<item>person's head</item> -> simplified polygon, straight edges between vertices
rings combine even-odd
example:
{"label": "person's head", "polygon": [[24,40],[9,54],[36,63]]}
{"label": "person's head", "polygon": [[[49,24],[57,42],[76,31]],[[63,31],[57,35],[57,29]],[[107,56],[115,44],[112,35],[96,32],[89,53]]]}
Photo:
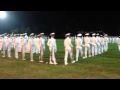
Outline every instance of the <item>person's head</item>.
{"label": "person's head", "polygon": [[30,36],[32,38],[34,38],[35,34],[34,36],[34,33],[31,33]]}
{"label": "person's head", "polygon": [[77,37],[82,37],[82,34],[78,34]]}
{"label": "person's head", "polygon": [[85,36],[88,37],[89,35],[89,33],[86,33]]}
{"label": "person's head", "polygon": [[96,34],[94,33],[93,32],[92,37],[95,37]]}
{"label": "person's head", "polygon": [[42,37],[44,37],[44,33],[40,33],[40,37],[44,38]]}
{"label": "person's head", "polygon": [[51,33],[50,36],[54,38],[55,37],[55,33]]}
{"label": "person's head", "polygon": [[36,35],[37,38],[41,37],[40,36],[40,34]]}
{"label": "person's head", "polygon": [[24,33],[26,37],[27,34],[28,33]]}
{"label": "person's head", "polygon": [[10,34],[8,34],[7,37],[10,38]]}
{"label": "person's head", "polygon": [[64,35],[66,36],[64,37],[69,37],[70,39],[70,33],[68,33]]}
{"label": "person's head", "polygon": [[22,34],[23,39],[25,36],[25,34]]}

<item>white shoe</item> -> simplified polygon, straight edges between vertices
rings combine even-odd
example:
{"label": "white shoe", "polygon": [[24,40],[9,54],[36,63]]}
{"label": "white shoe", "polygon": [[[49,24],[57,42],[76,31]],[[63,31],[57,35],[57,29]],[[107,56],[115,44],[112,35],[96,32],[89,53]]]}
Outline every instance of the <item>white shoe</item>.
{"label": "white shoe", "polygon": [[44,61],[38,61],[42,63]]}
{"label": "white shoe", "polygon": [[35,60],[30,60],[32,62]]}
{"label": "white shoe", "polygon": [[83,59],[84,59],[88,57],[83,57]]}
{"label": "white shoe", "polygon": [[54,65],[57,65],[57,63],[54,63]]}
{"label": "white shoe", "polygon": [[65,65],[68,65],[68,63],[65,63]]}
{"label": "white shoe", "polygon": [[1,56],[4,57],[6,56]]}
{"label": "white shoe", "polygon": [[91,57],[91,56],[92,55],[88,56]]}
{"label": "white shoe", "polygon": [[49,64],[53,64],[55,63],[49,62]]}
{"label": "white shoe", "polygon": [[71,63],[75,63],[75,60],[71,62]]}

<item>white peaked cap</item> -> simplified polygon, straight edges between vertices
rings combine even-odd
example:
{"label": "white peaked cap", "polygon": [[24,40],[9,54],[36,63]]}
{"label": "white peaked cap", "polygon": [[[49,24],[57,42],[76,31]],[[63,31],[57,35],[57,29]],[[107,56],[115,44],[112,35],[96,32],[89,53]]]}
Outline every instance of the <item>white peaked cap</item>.
{"label": "white peaked cap", "polygon": [[33,33],[31,33],[30,36],[35,34]]}
{"label": "white peaked cap", "polygon": [[82,36],[82,34],[78,34],[77,36]]}
{"label": "white peaked cap", "polygon": [[84,34],[87,35],[89,35],[89,33]]}
{"label": "white peaked cap", "polygon": [[93,36],[97,34],[93,33],[92,36],[93,34]]}
{"label": "white peaked cap", "polygon": [[36,35],[39,36],[40,36],[40,34]]}
{"label": "white peaked cap", "polygon": [[55,33],[54,32],[49,35],[54,35]]}
{"label": "white peaked cap", "polygon": [[107,36],[107,34],[104,35]]}
{"label": "white peaked cap", "polygon": [[25,33],[23,34],[22,35],[22,36],[26,34]]}
{"label": "white peaked cap", "polygon": [[40,33],[40,35],[44,35],[44,33]]}
{"label": "white peaked cap", "polygon": [[69,33],[68,33],[64,35],[66,35],[67,36],[71,34]]}
{"label": "white peaked cap", "polygon": [[95,34],[98,35],[100,34]]}

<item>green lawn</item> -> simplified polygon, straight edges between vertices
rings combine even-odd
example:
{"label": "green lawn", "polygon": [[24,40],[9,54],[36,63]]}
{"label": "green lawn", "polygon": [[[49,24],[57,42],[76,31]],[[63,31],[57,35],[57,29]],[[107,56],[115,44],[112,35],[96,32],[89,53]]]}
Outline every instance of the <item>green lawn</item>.
{"label": "green lawn", "polygon": [[[70,63],[70,59],[69,58],[69,63],[66,67],[64,64],[64,49],[63,40],[57,40],[57,45],[58,49],[56,54],[56,58],[58,65],[52,65],[41,63],[38,62],[38,55],[36,54],[34,54],[34,62],[30,62],[29,55],[30,54],[26,54],[26,61],[22,61],[21,58],[21,53],[19,53],[19,55],[20,59],[16,60],[15,58],[14,60],[14,53],[12,50],[12,58],[10,59],[1,57],[1,54],[0,57],[0,79],[117,79],[115,78],[119,79],[120,77],[120,51],[117,50],[117,44],[109,44],[109,50],[103,54],[95,56],[90,58],[84,59],[79,58],[79,61],[73,64]],[[49,61],[49,51],[48,46],[46,46],[46,50],[44,56],[44,61],[47,62]]]}

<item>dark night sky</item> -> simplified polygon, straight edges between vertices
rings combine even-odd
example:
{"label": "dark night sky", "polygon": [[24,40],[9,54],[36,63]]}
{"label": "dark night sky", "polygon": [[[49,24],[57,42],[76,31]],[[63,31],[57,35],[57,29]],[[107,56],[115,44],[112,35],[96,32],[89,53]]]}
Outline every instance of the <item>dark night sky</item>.
{"label": "dark night sky", "polygon": [[[86,31],[93,31],[102,30],[105,32],[110,34],[111,35],[116,35],[120,34],[120,11],[7,11],[8,16],[7,17],[5,20],[1,21],[0,20],[0,28],[1,26],[1,22],[3,23],[3,28],[4,32],[9,32],[14,29],[16,28],[25,27],[31,27],[32,31],[37,34],[41,32],[43,32],[47,34],[47,35],[52,32],[54,31],[59,37],[64,36],[65,33],[69,32],[75,34],[79,31],[83,30]],[[2,33],[1,31],[1,27],[0,29],[0,33]]]}

